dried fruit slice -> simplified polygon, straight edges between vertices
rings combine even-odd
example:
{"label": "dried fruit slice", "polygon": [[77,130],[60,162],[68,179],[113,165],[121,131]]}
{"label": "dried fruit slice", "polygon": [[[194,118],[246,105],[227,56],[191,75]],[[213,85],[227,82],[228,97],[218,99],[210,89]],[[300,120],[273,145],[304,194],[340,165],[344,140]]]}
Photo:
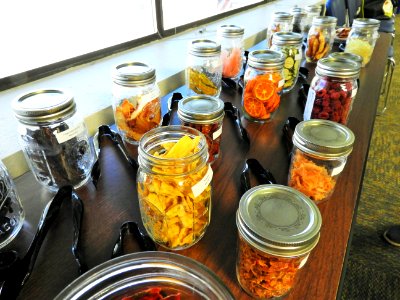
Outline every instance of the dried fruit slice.
{"label": "dried fruit slice", "polygon": [[269,81],[265,80],[262,80],[258,81],[254,88],[253,94],[258,100],[265,101],[269,99],[275,92],[275,88],[274,84]]}
{"label": "dried fruit slice", "polygon": [[247,97],[245,98],[244,99],[244,107],[246,111],[248,114],[249,115],[254,118],[258,118],[264,114],[265,112],[265,108],[262,102],[252,97]]}

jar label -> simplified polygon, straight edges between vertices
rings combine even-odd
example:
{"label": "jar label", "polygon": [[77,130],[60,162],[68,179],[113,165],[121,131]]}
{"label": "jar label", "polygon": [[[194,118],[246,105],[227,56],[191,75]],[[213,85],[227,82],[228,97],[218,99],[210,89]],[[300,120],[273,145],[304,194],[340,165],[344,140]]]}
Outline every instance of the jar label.
{"label": "jar label", "polygon": [[316,96],[316,91],[315,93],[314,89],[310,88],[309,90],[307,99],[306,104],[304,111],[304,115],[303,116],[304,120],[308,120],[310,119],[312,110]]}
{"label": "jar label", "polygon": [[303,54],[299,53],[295,55],[295,60],[298,61],[302,59],[302,55]]}
{"label": "jar label", "polygon": [[351,97],[354,98],[357,92],[357,88],[355,88],[352,90],[352,94]]}
{"label": "jar label", "polygon": [[332,169],[331,176],[335,176],[341,173],[343,170],[345,166],[345,163],[344,163],[339,166]]}
{"label": "jar label", "polygon": [[285,81],[284,77],[283,79],[281,79],[278,83],[278,88],[282,87],[284,85]]}
{"label": "jar label", "polygon": [[206,173],[202,179],[193,186],[192,187],[192,191],[195,198],[199,196],[206,188],[210,183],[212,179],[213,175],[213,171],[210,165],[209,165]]}
{"label": "jar label", "polygon": [[83,122],[80,123],[64,131],[60,132],[59,132],[56,130],[53,132],[59,144],[61,144],[85,132],[85,127]]}
{"label": "jar label", "polygon": [[222,132],[222,126],[220,126],[218,130],[214,132],[212,136],[214,141],[215,140],[220,136],[221,136]]}

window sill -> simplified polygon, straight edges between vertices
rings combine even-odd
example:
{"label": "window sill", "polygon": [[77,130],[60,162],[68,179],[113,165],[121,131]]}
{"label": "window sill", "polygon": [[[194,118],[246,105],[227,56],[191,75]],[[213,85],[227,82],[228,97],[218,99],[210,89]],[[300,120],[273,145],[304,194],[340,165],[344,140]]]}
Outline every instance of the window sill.
{"label": "window sill", "polygon": [[[88,127],[90,135],[94,134],[100,125],[114,123],[111,105],[111,71],[113,66],[122,62],[131,61],[141,61],[153,66],[156,70],[157,81],[161,91],[162,96],[184,84],[184,74],[187,45],[190,40],[201,38],[214,39],[217,27],[223,24],[235,24],[245,28],[245,45],[246,49],[265,39],[269,18],[274,11],[288,11],[294,6],[299,4],[297,0],[278,0],[200,27],[189,30],[181,34],[146,44],[136,48],[79,66],[71,68],[63,72],[26,84],[0,92],[0,130],[3,141],[0,145],[0,157],[13,178],[20,176],[29,170],[28,166],[18,144],[17,123],[11,108],[11,102],[15,97],[33,90],[45,88],[66,89],[73,93],[77,106],[78,112],[85,117],[85,121]],[[322,2],[317,0],[304,0],[300,6],[304,6]]]}

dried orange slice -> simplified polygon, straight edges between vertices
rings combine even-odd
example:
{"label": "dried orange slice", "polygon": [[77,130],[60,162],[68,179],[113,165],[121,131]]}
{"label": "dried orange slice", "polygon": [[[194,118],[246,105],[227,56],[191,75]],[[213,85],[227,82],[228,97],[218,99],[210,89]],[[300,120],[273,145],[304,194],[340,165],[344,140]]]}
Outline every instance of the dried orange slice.
{"label": "dried orange slice", "polygon": [[248,115],[254,118],[258,118],[264,114],[266,113],[265,108],[262,102],[253,97],[245,97],[243,101],[244,101],[244,108]]}
{"label": "dried orange slice", "polygon": [[265,80],[259,80],[255,86],[254,89],[253,93],[255,97],[259,100],[264,101],[268,100],[275,92],[275,86],[272,82]]}

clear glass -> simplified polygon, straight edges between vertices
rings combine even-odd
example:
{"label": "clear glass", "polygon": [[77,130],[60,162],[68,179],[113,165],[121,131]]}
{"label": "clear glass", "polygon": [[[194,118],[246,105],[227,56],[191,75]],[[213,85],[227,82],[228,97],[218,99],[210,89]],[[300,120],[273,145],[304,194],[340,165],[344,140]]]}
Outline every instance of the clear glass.
{"label": "clear glass", "polygon": [[212,55],[198,55],[189,53],[187,58],[186,79],[186,85],[188,88],[188,96],[191,95],[201,94],[213,96],[219,96],[221,91],[222,71],[222,66],[221,53],[217,53]]}
{"label": "clear glass", "polygon": [[57,191],[59,187],[66,185],[72,185],[77,188],[83,185],[90,177],[91,170],[95,159],[95,155],[93,147],[89,140],[87,129],[83,120],[75,112],[74,114],[50,123],[39,123],[35,125],[19,124],[18,129],[20,143],[24,154],[31,170],[38,182],[50,190]]}
{"label": "clear glass", "polygon": [[311,83],[304,112],[304,120],[315,119],[322,119],[329,120],[346,125],[352,108],[353,102],[356,96],[358,88],[357,80],[353,78],[338,78],[326,76],[320,76],[316,74]]}
{"label": "clear glass", "polygon": [[306,153],[294,145],[291,157],[291,161],[289,169],[288,182],[288,186],[289,186],[303,193],[316,203],[320,203],[329,199],[334,191],[337,179],[344,168],[347,160],[347,156],[333,157],[319,155],[319,156]]}
{"label": "clear glass", "polygon": [[245,85],[242,97],[242,110],[246,118],[252,121],[261,122],[265,122],[273,118],[273,116],[279,107],[280,103],[281,95],[284,83],[283,67],[279,68],[268,68],[267,66],[264,68],[258,68],[248,65],[244,75],[244,81]]}
{"label": "clear glass", "polygon": [[137,144],[143,134],[152,129],[161,125],[162,118],[161,113],[161,103],[159,87],[155,81],[153,82],[141,85],[134,84],[121,85],[113,82],[112,95],[113,93],[113,111],[117,129],[125,141],[132,144]]}
{"label": "clear glass", "polygon": [[369,62],[371,58],[376,42],[379,36],[378,28],[367,28],[353,27],[350,31],[349,35],[346,42],[345,52],[347,52],[359,55],[363,58],[362,67],[366,66]]}
{"label": "clear glass", "polygon": [[24,222],[25,214],[20,200],[15,187],[14,183],[9,174],[4,164],[0,161],[0,249],[4,247],[12,241],[21,229]]}
{"label": "clear glass", "polygon": [[320,59],[327,56],[332,48],[334,40],[335,34],[335,28],[336,24],[313,24],[308,32],[306,52],[306,58],[307,62],[316,62]]}
{"label": "clear glass", "polygon": [[283,92],[287,92],[293,89],[293,88],[297,82],[298,77],[299,73],[300,65],[302,58],[302,44],[300,43],[296,45],[276,45],[273,43],[270,49],[281,52],[285,55],[285,62],[283,68],[283,73],[285,81],[283,88]]}
{"label": "clear glass", "polygon": [[217,40],[221,45],[221,56],[223,68],[222,71],[222,78],[231,78],[233,79],[238,77],[242,69],[243,61],[244,50],[243,41],[243,35],[233,36],[229,37],[218,34]]}
{"label": "clear glass", "polygon": [[307,260],[309,252],[298,256],[286,257],[269,254],[254,247],[241,237],[239,232],[238,243],[238,247],[236,265],[236,273],[239,284],[245,292],[255,299],[275,299],[286,295],[291,289],[294,284],[296,277],[300,270]]}
{"label": "clear glass", "polygon": [[292,31],[293,27],[292,19],[285,20],[273,19],[272,20],[267,29],[267,48],[270,48],[272,44],[272,39],[273,35],[275,32],[288,31]]}
{"label": "clear glass", "polygon": [[63,300],[112,299],[145,299],[137,296],[150,291],[163,294],[163,298],[150,298],[153,299],[178,299],[174,297],[177,293],[181,294],[179,299],[207,300],[221,299],[228,300],[233,300],[234,298],[230,291],[220,279],[209,269],[205,266],[194,260],[185,256],[169,252],[163,252],[159,251],[155,252],[148,252],[132,253],[108,261],[90,270],[75,280],[56,296],[54,300]]}
{"label": "clear glass", "polygon": [[307,38],[308,33],[312,25],[313,19],[315,17],[317,17],[321,15],[321,6],[319,5],[310,5],[305,8],[306,13],[306,17],[304,20],[304,38]]}
{"label": "clear glass", "polygon": [[[160,245],[168,249],[178,250],[190,247],[202,238],[209,224],[211,215],[211,188],[212,170],[207,162],[208,158],[207,143],[203,134],[193,128],[181,126],[168,126],[151,130],[142,137],[139,146],[139,168],[137,178],[137,187],[141,217],[145,228],[152,239]],[[179,149],[173,147],[182,138],[191,140],[190,143],[180,144]],[[194,150],[194,155],[189,149],[193,139],[197,139],[198,143]],[[168,156],[161,156],[166,152]]]}

